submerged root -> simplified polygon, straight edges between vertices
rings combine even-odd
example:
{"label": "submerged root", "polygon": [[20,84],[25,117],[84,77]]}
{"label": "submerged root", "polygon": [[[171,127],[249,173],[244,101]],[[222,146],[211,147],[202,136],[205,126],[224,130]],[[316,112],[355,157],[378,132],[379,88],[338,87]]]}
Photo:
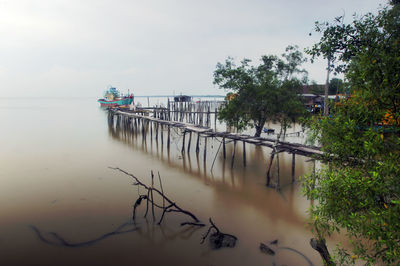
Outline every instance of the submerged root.
{"label": "submerged root", "polygon": [[[213,222],[211,218],[209,218],[209,221],[211,225],[208,230],[207,232],[202,238],[201,244],[203,244],[206,238],[209,236],[209,242],[212,249],[219,249],[223,247],[228,247],[232,248],[236,246],[237,237],[233,235],[224,233],[221,232],[218,228]],[[212,230],[216,231],[212,234],[211,232]]]}

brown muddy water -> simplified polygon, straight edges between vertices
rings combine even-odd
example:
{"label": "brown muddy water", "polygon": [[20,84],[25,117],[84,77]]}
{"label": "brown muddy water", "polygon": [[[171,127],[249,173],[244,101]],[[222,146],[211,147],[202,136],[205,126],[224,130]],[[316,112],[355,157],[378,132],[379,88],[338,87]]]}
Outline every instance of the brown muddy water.
{"label": "brown muddy water", "polygon": [[[228,160],[223,160],[221,147],[211,171],[212,165],[220,144],[218,140],[208,141],[206,162],[203,161],[204,140],[201,140],[200,157],[196,156],[193,143],[191,153],[180,154],[181,142],[180,131],[174,133],[169,151],[154,140],[143,141],[142,136],[108,128],[106,112],[98,107],[95,99],[20,99],[0,98],[0,119],[1,123],[0,154],[0,265],[320,265],[321,261],[317,252],[310,247],[309,242],[312,235],[307,226],[307,208],[311,205],[301,194],[300,184],[291,185],[291,155],[280,154],[281,192],[265,187],[265,176],[270,149],[246,145],[247,167],[243,167],[241,145],[237,146],[234,168],[231,168],[232,143],[227,148]],[[138,188],[132,185],[133,179],[107,167],[119,167],[137,176],[144,182],[150,185],[150,172],[160,173],[165,194],[183,208],[192,212],[206,224],[210,216],[221,231],[237,236],[236,248],[211,249],[208,242],[199,243],[207,228],[180,226],[181,222],[189,221],[187,217],[181,214],[168,213],[162,224],[157,225],[150,216],[143,218],[145,206],[138,207],[136,224],[132,224],[132,207],[138,196]],[[313,166],[306,157],[296,156],[296,177],[310,172]],[[277,239],[278,245],[268,245],[277,252],[275,256],[266,255],[259,250],[260,242],[267,243]]]}

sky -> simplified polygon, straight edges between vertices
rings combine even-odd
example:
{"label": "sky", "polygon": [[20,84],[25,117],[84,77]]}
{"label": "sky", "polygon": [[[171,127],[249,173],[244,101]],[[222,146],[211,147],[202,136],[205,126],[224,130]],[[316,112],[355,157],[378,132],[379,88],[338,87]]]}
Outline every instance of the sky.
{"label": "sky", "polygon": [[[222,95],[227,93],[213,84],[213,72],[218,62],[224,62],[229,55],[238,62],[244,58],[249,58],[257,65],[261,56],[270,54],[281,55],[287,45],[297,45],[302,49],[309,47],[321,37],[314,32],[310,37],[315,21],[331,21],[337,16],[344,15],[349,21],[354,13],[376,12],[380,5],[386,5],[386,0],[239,0],[51,0],[0,0],[0,97],[101,97],[108,86],[115,86],[123,92],[129,91],[138,96],[183,94],[198,95],[214,94]],[[324,84],[326,77],[325,63],[322,59],[313,64],[308,63],[303,66],[309,73],[309,79]]]}

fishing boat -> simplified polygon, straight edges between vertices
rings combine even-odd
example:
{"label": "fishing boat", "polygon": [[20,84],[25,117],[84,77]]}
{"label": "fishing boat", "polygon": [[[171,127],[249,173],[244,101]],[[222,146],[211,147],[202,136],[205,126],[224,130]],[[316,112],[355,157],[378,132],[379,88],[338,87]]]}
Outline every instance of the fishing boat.
{"label": "fishing boat", "polygon": [[266,128],[264,127],[263,131],[265,132],[263,133],[272,134],[275,132],[275,129]]}
{"label": "fishing boat", "polygon": [[110,87],[104,94],[104,98],[98,99],[99,104],[100,102],[101,107],[114,107],[125,106],[129,105],[133,102],[134,98],[133,94],[123,95],[114,87]]}

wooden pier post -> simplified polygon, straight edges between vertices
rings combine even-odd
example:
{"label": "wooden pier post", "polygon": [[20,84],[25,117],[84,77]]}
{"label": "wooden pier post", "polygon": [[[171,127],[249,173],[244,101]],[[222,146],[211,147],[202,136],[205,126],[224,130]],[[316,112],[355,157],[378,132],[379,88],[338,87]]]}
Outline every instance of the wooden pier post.
{"label": "wooden pier post", "polygon": [[158,141],[158,129],[159,125],[157,121],[155,127],[156,125],[156,132],[155,137],[157,143]]}
{"label": "wooden pier post", "polygon": [[163,124],[161,124],[160,134],[161,136],[161,144],[163,147]]}
{"label": "wooden pier post", "polygon": [[216,132],[217,129],[217,108],[215,108],[215,113],[214,126]]}
{"label": "wooden pier post", "polygon": [[279,158],[279,154],[277,154],[277,159],[276,157],[277,161],[277,185],[276,189],[279,190],[280,190],[280,169]]}
{"label": "wooden pier post", "polygon": [[237,141],[238,140],[234,139],[234,147],[232,156],[231,169],[233,169],[235,157],[236,147]]}
{"label": "wooden pier post", "polygon": [[224,135],[222,142],[223,140],[223,158],[226,159],[226,148],[225,137]]}
{"label": "wooden pier post", "polygon": [[207,136],[205,136],[204,151],[203,158],[204,156],[204,162],[206,162],[207,148],[207,138],[208,140]]}
{"label": "wooden pier post", "polygon": [[273,160],[276,152],[276,148],[274,146],[272,153],[271,151],[271,155],[269,165],[267,172],[267,179],[266,186],[268,186],[269,188],[270,184],[270,172]]}
{"label": "wooden pier post", "polygon": [[296,182],[295,181],[295,153],[292,153],[292,183]]}
{"label": "wooden pier post", "polygon": [[153,139],[153,123],[155,122],[151,121],[150,122],[150,139]]}
{"label": "wooden pier post", "polygon": [[171,120],[170,113],[170,101],[168,97],[167,107],[168,111],[166,112],[168,112],[167,116],[167,120],[170,121]]}
{"label": "wooden pier post", "polygon": [[185,147],[185,142],[186,130],[184,130],[183,133],[183,137],[182,146],[181,153],[184,153]]}
{"label": "wooden pier post", "polygon": [[245,141],[243,141],[243,165],[246,166],[246,148]]}
{"label": "wooden pier post", "polygon": [[170,125],[168,125],[168,131],[167,146],[168,151],[170,148]]}
{"label": "wooden pier post", "polygon": [[189,139],[187,151],[189,154],[190,150],[192,136],[192,131],[189,131]]}
{"label": "wooden pier post", "polygon": [[200,133],[198,133],[197,135],[196,150],[197,155],[199,152],[199,145]]}
{"label": "wooden pier post", "polygon": [[147,122],[143,123],[143,137],[146,143],[147,143],[147,138],[148,124],[149,124],[147,120],[145,121]]}

